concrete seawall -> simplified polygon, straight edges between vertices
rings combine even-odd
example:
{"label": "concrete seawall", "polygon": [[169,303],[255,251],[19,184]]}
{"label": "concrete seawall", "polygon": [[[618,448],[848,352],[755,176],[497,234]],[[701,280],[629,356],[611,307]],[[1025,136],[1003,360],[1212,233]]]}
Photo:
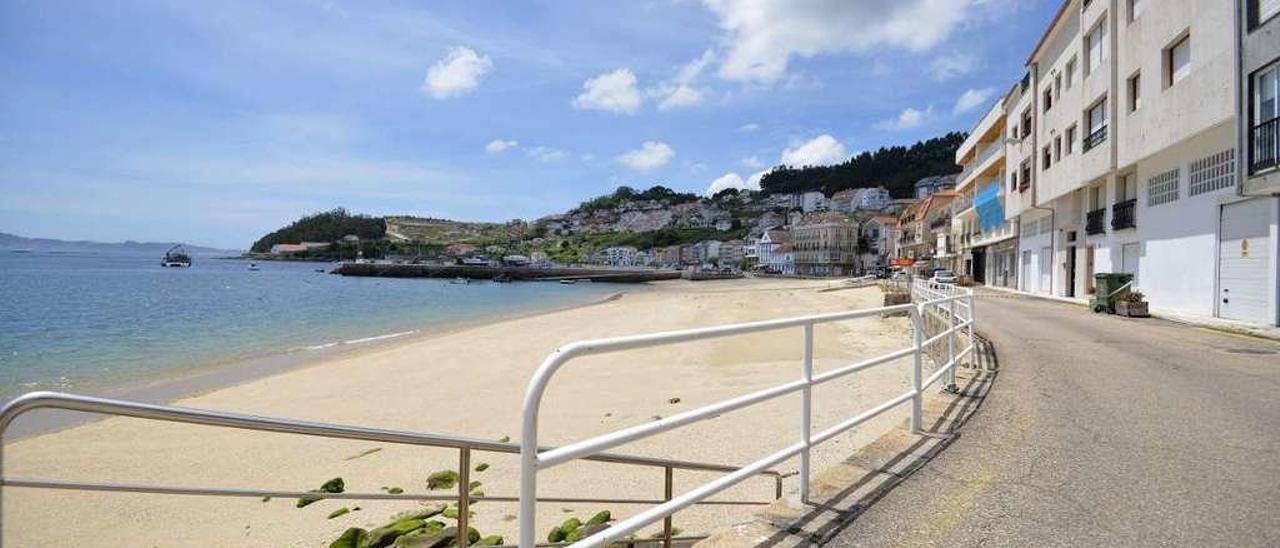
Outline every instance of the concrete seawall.
{"label": "concrete seawall", "polygon": [[621,283],[640,283],[652,281],[681,279],[681,272],[672,270],[637,270],[574,268],[544,268],[509,266],[471,265],[381,264],[342,263],[332,271],[345,276],[389,277],[402,278],[446,278],[493,279],[501,276],[514,280],[548,280],[586,280]]}

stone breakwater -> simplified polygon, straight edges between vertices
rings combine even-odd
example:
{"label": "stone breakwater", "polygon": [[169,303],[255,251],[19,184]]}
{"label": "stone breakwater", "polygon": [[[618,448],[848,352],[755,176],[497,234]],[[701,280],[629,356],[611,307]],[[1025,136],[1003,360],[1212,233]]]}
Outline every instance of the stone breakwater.
{"label": "stone breakwater", "polygon": [[639,283],[655,281],[681,279],[681,271],[670,270],[591,268],[567,267],[548,268],[511,266],[467,265],[388,264],[376,263],[341,263],[332,273],[348,276],[411,278],[462,278],[486,280],[500,278],[525,281],[542,280],[585,280],[620,283]]}

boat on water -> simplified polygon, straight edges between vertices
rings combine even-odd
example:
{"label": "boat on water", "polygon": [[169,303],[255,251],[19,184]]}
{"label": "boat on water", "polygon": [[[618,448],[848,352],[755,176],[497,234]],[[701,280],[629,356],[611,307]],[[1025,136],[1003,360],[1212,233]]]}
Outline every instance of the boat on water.
{"label": "boat on water", "polygon": [[182,245],[178,244],[170,248],[165,254],[161,262],[161,267],[168,267],[183,268],[192,266],[192,260],[190,256]]}
{"label": "boat on water", "polygon": [[253,271],[259,271],[260,267],[255,263],[250,262],[248,266],[248,270]]}
{"label": "boat on water", "polygon": [[451,280],[451,284],[460,284],[465,285],[470,283],[470,279],[463,277],[457,277]]}
{"label": "boat on water", "polygon": [[576,279],[563,279],[559,280],[560,285],[561,284],[570,285],[575,284],[579,281]]}

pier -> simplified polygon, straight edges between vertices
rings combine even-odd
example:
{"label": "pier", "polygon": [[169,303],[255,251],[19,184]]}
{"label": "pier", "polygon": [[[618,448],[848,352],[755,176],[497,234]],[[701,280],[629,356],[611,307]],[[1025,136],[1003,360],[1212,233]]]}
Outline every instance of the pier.
{"label": "pier", "polygon": [[680,279],[683,274],[678,270],[593,268],[573,267],[550,267],[471,265],[367,263],[341,263],[332,273],[348,276],[408,278],[461,278],[489,280],[501,277],[512,280],[525,281],[589,280],[595,282],[632,283]]}

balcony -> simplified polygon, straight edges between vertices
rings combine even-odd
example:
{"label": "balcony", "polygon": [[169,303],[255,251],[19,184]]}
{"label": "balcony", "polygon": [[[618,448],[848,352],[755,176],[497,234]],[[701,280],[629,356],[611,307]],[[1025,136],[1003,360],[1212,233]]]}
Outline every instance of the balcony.
{"label": "balcony", "polygon": [[1101,234],[1105,233],[1105,208],[1101,208],[1090,211],[1086,214],[1086,235],[1092,235]]}
{"label": "balcony", "polygon": [[1137,198],[1115,203],[1112,207],[1112,214],[1111,229],[1116,230],[1131,229],[1136,227],[1136,206]]}
{"label": "balcony", "polygon": [[1096,130],[1085,137],[1082,146],[1083,151],[1087,152],[1106,141],[1107,133],[1107,125],[1103,125]]}
{"label": "balcony", "polygon": [[1280,166],[1278,159],[1280,151],[1280,118],[1275,118],[1251,128],[1249,136],[1249,173],[1253,174]]}

